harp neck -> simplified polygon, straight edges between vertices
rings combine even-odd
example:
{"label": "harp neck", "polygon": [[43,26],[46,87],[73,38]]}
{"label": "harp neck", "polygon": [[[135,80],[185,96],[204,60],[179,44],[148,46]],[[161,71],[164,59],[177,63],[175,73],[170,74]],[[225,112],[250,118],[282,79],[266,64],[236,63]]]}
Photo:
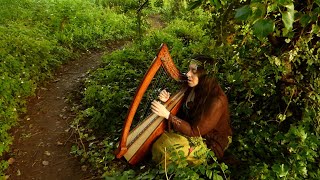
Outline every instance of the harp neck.
{"label": "harp neck", "polygon": [[119,148],[116,156],[119,158],[123,156],[126,153],[127,149],[127,138],[129,134],[131,125],[135,114],[143,96],[152,80],[155,75],[161,66],[165,69],[166,73],[172,78],[177,81],[181,81],[183,80],[183,76],[177,68],[174,63],[169,53],[168,48],[166,44],[162,44],[157,56],[154,59],[151,65],[147,71],[137,90],[136,91],[135,95],[130,107],[123,127],[121,140],[120,141]]}

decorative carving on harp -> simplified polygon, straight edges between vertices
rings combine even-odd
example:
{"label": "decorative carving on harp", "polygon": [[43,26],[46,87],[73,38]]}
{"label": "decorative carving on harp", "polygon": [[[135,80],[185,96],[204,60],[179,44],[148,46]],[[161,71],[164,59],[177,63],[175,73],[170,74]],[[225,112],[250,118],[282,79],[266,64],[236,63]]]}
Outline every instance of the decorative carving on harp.
{"label": "decorative carving on harp", "polygon": [[[127,161],[131,164],[135,164],[139,162],[149,150],[154,140],[164,132],[167,125],[166,121],[164,121],[164,118],[158,116],[152,113],[146,118],[141,121],[134,129],[130,131],[131,125],[140,103],[150,84],[158,70],[162,67],[169,76],[176,81],[183,82],[185,78],[176,67],[169,53],[168,48],[166,44],[162,44],[160,50],[158,54],[154,59],[151,65],[147,71],[137,90],[128,112],[122,131],[122,136],[120,141],[119,146],[116,152],[116,157],[120,158],[124,156]],[[166,107],[172,114],[176,114],[181,105],[184,94],[187,89],[183,88],[175,94],[171,96],[169,100],[164,104]]]}

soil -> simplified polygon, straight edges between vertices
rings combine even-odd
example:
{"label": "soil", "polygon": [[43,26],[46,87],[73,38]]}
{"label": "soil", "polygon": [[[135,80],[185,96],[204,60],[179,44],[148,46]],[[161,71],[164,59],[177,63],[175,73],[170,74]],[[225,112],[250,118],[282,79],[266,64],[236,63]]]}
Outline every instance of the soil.
{"label": "soil", "polygon": [[[70,154],[72,146],[76,140],[76,134],[70,128],[70,123],[75,117],[75,113],[71,111],[73,105],[70,103],[69,99],[75,91],[78,91],[82,81],[89,70],[97,68],[101,63],[102,52],[85,53],[79,59],[71,61],[59,68],[55,73],[54,78],[41,87],[37,89],[35,96],[28,99],[27,106],[27,112],[19,120],[19,126],[13,128],[11,133],[14,139],[10,152],[5,156],[10,165],[6,173],[6,178],[14,180],[75,180],[92,179],[94,175],[91,175],[86,165],[82,165],[79,160],[75,156]],[[125,42],[121,42],[110,47],[105,51],[110,51],[121,48]]]}
{"label": "soil", "polygon": [[[97,68],[102,63],[101,59],[103,52],[96,52],[83,54],[80,58],[69,62],[59,68],[54,74],[54,78],[48,81],[42,86],[38,88],[34,97],[30,97],[27,102],[27,110],[26,114],[22,115],[19,120],[19,125],[11,130],[14,140],[10,150],[5,156],[5,160],[8,160],[10,165],[6,172],[6,179],[13,180],[77,180],[98,179],[89,170],[87,166],[81,163],[74,155],[70,154],[72,145],[78,141],[76,134],[70,127],[70,124],[74,119],[76,115],[72,111],[74,100],[73,95],[81,89],[82,81],[86,76],[88,71]],[[148,20],[151,26],[150,29],[160,29],[165,26],[159,15],[150,16]],[[114,50],[119,49],[129,42],[123,41],[108,44],[104,52],[108,53]],[[70,103],[70,98],[73,99]]]}

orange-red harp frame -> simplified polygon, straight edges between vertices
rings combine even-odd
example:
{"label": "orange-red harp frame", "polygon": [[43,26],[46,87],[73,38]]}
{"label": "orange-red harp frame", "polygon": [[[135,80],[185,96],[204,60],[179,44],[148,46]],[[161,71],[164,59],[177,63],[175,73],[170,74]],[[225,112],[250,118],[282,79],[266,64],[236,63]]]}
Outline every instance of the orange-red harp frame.
{"label": "orange-red harp frame", "polygon": [[[172,78],[177,81],[182,81],[184,76],[180,72],[176,67],[169,53],[168,48],[166,44],[162,44],[160,50],[146,73],[137,90],[128,112],[122,131],[122,136],[120,141],[119,146],[116,152],[116,157],[120,158],[124,156],[130,164],[137,164],[144,156],[150,148],[154,140],[164,132],[167,126],[166,121],[162,118],[153,114],[146,118],[142,124],[142,130],[137,128],[140,124],[134,129],[131,132],[130,129],[134,116],[142,98],[153,78],[161,66],[165,69],[166,73]],[[185,91],[186,90],[182,90],[175,95],[172,95],[170,99],[164,104],[167,108],[172,114],[176,114],[181,105],[183,96]],[[137,141],[135,137],[131,137],[133,136],[142,135]],[[128,142],[128,138],[131,141],[136,141],[134,142]],[[143,125],[143,123],[147,124],[149,125]],[[135,131],[142,131],[140,132],[133,132]],[[148,123],[144,122],[148,121]]]}

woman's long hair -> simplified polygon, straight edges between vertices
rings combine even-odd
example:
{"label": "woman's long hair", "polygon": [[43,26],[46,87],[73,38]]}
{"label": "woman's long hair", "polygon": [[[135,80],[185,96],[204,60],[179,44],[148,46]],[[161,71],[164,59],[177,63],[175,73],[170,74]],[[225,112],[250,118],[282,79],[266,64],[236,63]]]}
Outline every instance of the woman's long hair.
{"label": "woman's long hair", "polygon": [[223,92],[217,80],[213,77],[208,77],[208,75],[203,75],[205,76],[199,77],[199,83],[195,88],[195,101],[193,115],[195,117],[199,117],[206,112],[210,111],[209,109],[214,101],[216,101]]}
{"label": "woman's long hair", "polygon": [[[197,69],[197,73],[199,80],[199,82],[197,86],[195,86],[195,99],[194,110],[192,114],[192,116],[196,119],[200,118],[202,114],[203,116],[206,112],[210,111],[209,108],[210,108],[212,103],[218,99],[220,95],[224,94],[224,93],[218,82],[215,77],[206,71],[206,69],[202,66]],[[212,64],[214,60],[210,57],[208,57],[199,56],[195,59],[204,63]]]}

